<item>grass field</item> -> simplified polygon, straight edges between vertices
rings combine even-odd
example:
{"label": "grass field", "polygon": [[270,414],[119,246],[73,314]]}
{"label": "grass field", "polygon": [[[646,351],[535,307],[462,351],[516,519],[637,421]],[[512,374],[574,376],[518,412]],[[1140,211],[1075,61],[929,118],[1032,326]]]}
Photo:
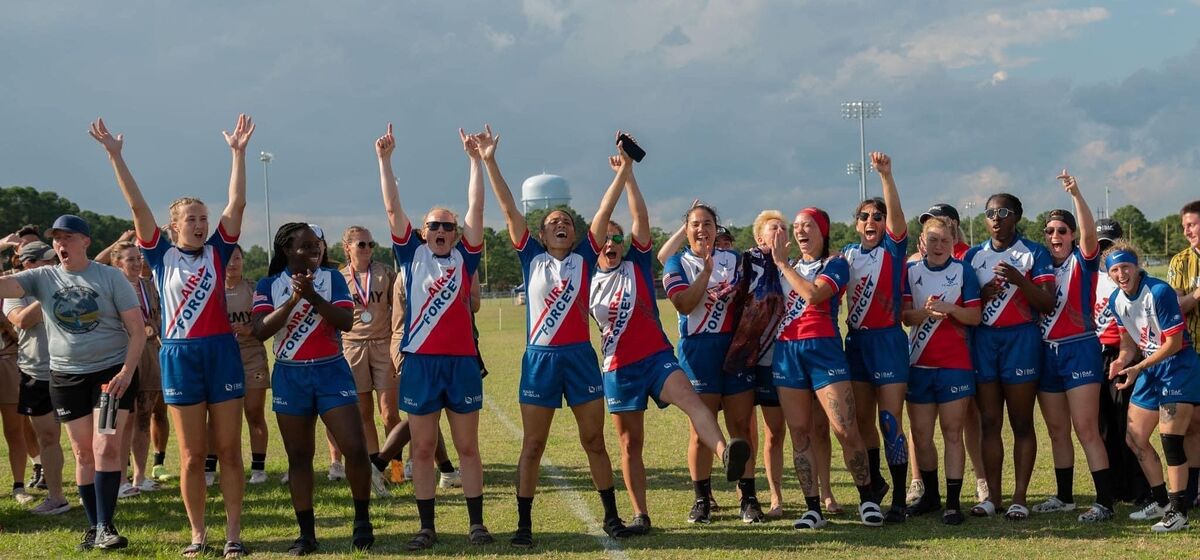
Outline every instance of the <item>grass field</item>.
{"label": "grass field", "polygon": [[[492,374],[484,381],[488,403],[481,415],[481,444],[485,470],[485,520],[499,541],[487,547],[469,547],[466,542],[466,511],[460,490],[439,491],[438,520],[440,543],[424,557],[528,555],[539,558],[601,558],[785,558],[803,554],[829,558],[1137,558],[1144,557],[1193,558],[1200,554],[1200,540],[1191,532],[1152,536],[1147,525],[1127,521],[1130,505],[1120,504],[1116,521],[1093,527],[1077,523],[1073,514],[1050,514],[1015,523],[999,519],[971,519],[957,529],[941,525],[937,514],[877,529],[864,528],[849,514],[832,520],[828,528],[807,534],[792,530],[790,520],[801,514],[802,496],[789,467],[785,480],[786,520],[747,526],[738,518],[733,484],[714,480],[716,497],[722,506],[710,526],[693,526],[684,521],[693,499],[686,464],[687,423],[683,414],[672,408],[647,412],[647,462],[650,512],[656,528],[651,535],[619,542],[596,537],[602,510],[591,483],[570,414],[559,414],[547,449],[540,487],[534,510],[536,547],[527,552],[510,548],[506,542],[515,525],[515,465],[520,446],[517,386],[524,331],[524,309],[506,300],[488,300],[478,317],[484,354]],[[190,537],[176,481],[160,492],[122,500],[118,508],[118,527],[133,543],[124,556],[176,558]],[[277,434],[271,440],[268,462],[271,483],[246,487],[243,538],[255,558],[281,557],[297,533],[286,488],[275,482],[287,466]],[[53,558],[78,556],[73,549],[86,522],[80,506],[61,516],[46,519],[24,513],[12,499],[0,500],[0,558]],[[349,556],[352,511],[347,485],[325,481],[323,445],[318,445],[316,511],[322,558]],[[402,546],[419,526],[409,484],[395,489],[393,499],[372,501],[377,544],[370,556],[407,555]],[[1039,456],[1030,496],[1030,506],[1054,491],[1048,439],[1043,429],[1039,435]],[[857,495],[835,449],[833,481],[838,499],[853,512]],[[210,543],[223,543],[223,512],[218,489],[209,489]],[[1076,484],[1078,504],[1090,504],[1091,483],[1081,451],[1077,451]],[[607,442],[614,466],[619,468],[619,455],[610,424]],[[618,503],[627,521],[630,509],[622,484],[618,482]],[[663,317],[671,337],[675,312],[664,304]],[[166,465],[177,469],[176,443],[172,438]],[[760,466],[759,494],[765,497],[766,484]],[[971,484],[966,484],[963,503],[970,504]],[[1005,483],[1011,491],[1011,457]],[[67,478],[71,480],[72,464],[68,459]]]}

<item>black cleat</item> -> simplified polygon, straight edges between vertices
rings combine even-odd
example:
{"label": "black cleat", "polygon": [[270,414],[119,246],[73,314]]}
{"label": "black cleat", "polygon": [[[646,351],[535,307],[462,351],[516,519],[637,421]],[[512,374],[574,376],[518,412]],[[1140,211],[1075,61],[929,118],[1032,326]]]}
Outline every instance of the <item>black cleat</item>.
{"label": "black cleat", "polygon": [[95,546],[97,531],[95,527],[91,527],[84,532],[81,542],[76,547],[77,552],[84,552],[92,550]]}
{"label": "black cleat", "polygon": [[745,472],[745,468],[750,458],[752,450],[749,444],[746,440],[739,438],[733,438],[728,443],[726,447],[722,458],[725,469],[726,479],[731,482],[739,480]]}
{"label": "black cleat", "polygon": [[111,524],[106,524],[99,529],[96,533],[94,542],[97,549],[106,550],[114,550],[126,548],[128,545],[128,539],[120,535],[115,527]]}
{"label": "black cleat", "polygon": [[687,521],[690,523],[711,524],[711,509],[707,498],[700,498],[695,501],[689,513]]}
{"label": "black cleat", "polygon": [[631,522],[627,527],[634,536],[642,536],[648,534],[652,528],[651,520],[648,514],[642,513],[634,516]]}

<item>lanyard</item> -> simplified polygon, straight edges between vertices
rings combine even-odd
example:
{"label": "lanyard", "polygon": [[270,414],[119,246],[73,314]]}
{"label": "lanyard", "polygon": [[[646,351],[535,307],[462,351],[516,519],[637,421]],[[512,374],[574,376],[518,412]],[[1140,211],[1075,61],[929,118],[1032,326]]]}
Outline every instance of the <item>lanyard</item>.
{"label": "lanyard", "polygon": [[366,286],[365,290],[360,282],[358,274],[351,265],[350,268],[355,289],[359,297],[362,307],[366,308],[370,302],[369,296],[371,292],[371,283],[372,279],[370,262],[365,275],[366,277]]}

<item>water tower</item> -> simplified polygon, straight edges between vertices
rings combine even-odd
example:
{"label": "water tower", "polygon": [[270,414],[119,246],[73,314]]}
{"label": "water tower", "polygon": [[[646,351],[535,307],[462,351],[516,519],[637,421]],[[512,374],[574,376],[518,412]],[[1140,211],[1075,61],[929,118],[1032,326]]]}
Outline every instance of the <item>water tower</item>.
{"label": "water tower", "polygon": [[571,200],[568,182],[560,176],[544,173],[527,178],[522,184],[522,195],[521,200],[523,213],[527,213],[535,209],[547,209],[562,205],[570,205]]}

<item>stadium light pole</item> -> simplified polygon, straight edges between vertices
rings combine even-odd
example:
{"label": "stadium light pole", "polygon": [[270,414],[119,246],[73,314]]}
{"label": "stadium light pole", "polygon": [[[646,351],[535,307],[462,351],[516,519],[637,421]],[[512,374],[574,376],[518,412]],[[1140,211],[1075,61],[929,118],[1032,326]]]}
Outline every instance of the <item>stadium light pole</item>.
{"label": "stadium light pole", "polygon": [[264,188],[267,240],[266,247],[268,255],[268,263],[271,260],[273,247],[271,227],[270,208],[269,179],[269,165],[272,161],[274,157],[272,153],[262,151],[260,154],[260,160],[263,164],[264,174]]}
{"label": "stadium light pole", "polygon": [[973,235],[973,222],[970,214],[970,210],[977,206],[974,201],[969,201],[963,204],[964,213],[966,216],[968,223],[969,243],[974,246]]}
{"label": "stadium light pole", "polygon": [[[859,101],[848,101],[841,104],[843,119],[857,119],[860,126],[860,169],[866,169],[865,128],[865,119],[872,118],[879,118],[881,114],[881,104],[877,101],[857,100]],[[866,200],[865,173],[860,172],[860,201]]]}

